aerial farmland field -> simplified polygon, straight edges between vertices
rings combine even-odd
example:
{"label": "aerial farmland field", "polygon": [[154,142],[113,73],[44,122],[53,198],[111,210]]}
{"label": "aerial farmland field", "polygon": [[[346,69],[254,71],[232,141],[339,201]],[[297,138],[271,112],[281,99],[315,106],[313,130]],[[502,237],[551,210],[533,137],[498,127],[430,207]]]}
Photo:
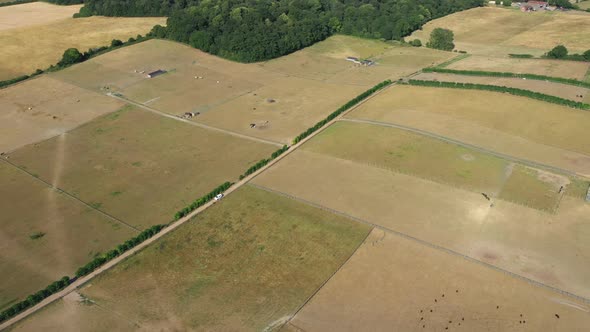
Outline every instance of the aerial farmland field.
{"label": "aerial farmland field", "polygon": [[[73,130],[49,140],[19,149],[7,155],[12,163],[22,167],[90,204],[140,229],[170,221],[175,212],[224,182],[235,180],[247,167],[277,150],[276,146],[247,140],[197,127],[145,111],[127,107],[119,111],[103,116]],[[225,158],[217,158],[221,152]]]}
{"label": "aerial farmland field", "polygon": [[65,275],[71,275],[81,265],[93,258],[95,254],[105,251],[135,235],[137,232],[101,214],[87,206],[55,190],[31,176],[0,160],[0,211],[0,223],[3,227],[0,231],[0,311]]}
{"label": "aerial farmland field", "polygon": [[543,59],[524,59],[510,58],[490,57],[474,55],[453,63],[445,68],[461,70],[489,71],[502,72],[525,73],[582,80],[584,79],[586,73],[590,67],[590,63],[577,61],[570,61]]}
{"label": "aerial farmland field", "polygon": [[406,126],[454,139],[500,153],[549,165],[590,177],[590,145],[580,138],[585,136],[586,129],[590,122],[590,112],[572,109],[526,98],[491,92],[454,89],[405,86],[395,86],[367,102],[346,117],[357,119],[366,119]]}
{"label": "aerial farmland field", "polygon": [[[338,268],[362,242],[370,231],[370,227],[287,198],[252,187],[246,186],[226,198],[223,203],[215,206],[160,241],[80,289],[80,293],[111,314],[107,321],[117,321],[117,316],[126,318],[116,323],[116,329],[129,328],[129,322],[135,323],[140,330],[166,329],[199,330],[247,330],[260,331],[267,327],[278,327],[295,312]],[[89,309],[83,307],[68,311],[66,303],[59,303],[17,327],[13,331],[37,329],[41,326],[59,329],[61,319],[73,319],[77,327],[83,330],[100,330],[94,325],[97,319],[81,320],[77,312],[93,310],[90,316],[105,315],[91,303]]]}
{"label": "aerial farmland field", "polygon": [[90,48],[110,45],[112,39],[126,40],[139,34],[147,34],[155,24],[165,24],[165,18],[150,17],[139,18],[94,17],[73,19],[72,15],[78,11],[81,6],[62,6],[52,5],[40,2],[9,6],[0,8],[0,43],[3,47],[0,51],[0,56],[3,60],[0,64],[0,81],[31,73],[38,69],[45,69],[59,61],[64,51],[69,48],[78,48],[82,53]]}
{"label": "aerial farmland field", "polygon": [[124,106],[122,102],[75,86],[46,76],[43,76],[0,90],[0,129],[2,136],[0,143],[0,152],[9,152],[25,145],[33,143],[59,135],[99,116],[115,111]]}
{"label": "aerial farmland field", "polygon": [[473,83],[478,84],[484,84],[510,87],[537,92],[579,102],[590,103],[590,89],[578,86],[547,81],[516,78],[496,77],[476,76],[455,74],[439,73],[422,73],[413,77],[414,79],[423,80],[430,80],[448,82]]}
{"label": "aerial farmland field", "polygon": [[586,331],[588,304],[530,284],[525,281],[462,258],[376,228],[353,256],[339,271],[289,323],[283,331],[419,331]]}
{"label": "aerial farmland field", "polygon": [[[496,177],[495,186],[483,191],[467,190],[453,182],[444,183],[437,181],[435,175],[444,172],[447,166],[473,163],[490,164],[475,150],[458,153],[445,148],[440,154],[452,154],[441,157],[435,149],[420,148],[418,144],[409,149],[395,144],[377,144],[365,135],[355,135],[356,132],[374,132],[380,137],[377,124],[373,130],[354,127],[360,124],[338,123],[335,132],[331,133],[331,127],[303,146],[303,151],[296,151],[255,179],[255,184],[328,208],[459,253],[531,279],[584,297],[588,297],[588,257],[582,254],[572,256],[572,252],[582,253],[588,250],[590,232],[588,214],[590,206],[578,197],[563,194],[560,185],[565,187],[573,180],[560,174],[538,171],[536,176],[522,177],[519,173],[520,164],[506,163],[503,177]],[[466,182],[480,183],[484,181],[494,182],[488,173],[466,172]],[[412,165],[416,173],[404,174],[397,165]],[[392,136],[398,136],[399,129],[387,128]],[[331,134],[341,145],[331,145]],[[356,137],[357,143],[347,139],[347,135]],[[437,142],[432,138],[424,138],[435,146]],[[551,199],[544,198],[549,191],[553,195]],[[396,156],[396,151],[407,152]],[[461,166],[448,167],[460,170]]]}
{"label": "aerial farmland field", "polygon": [[563,44],[572,52],[583,52],[588,49],[588,41],[590,37],[590,13],[578,12],[548,12],[542,11],[530,13],[525,13],[515,10],[491,7],[480,7],[456,13],[432,21],[426,24],[422,30],[416,30],[407,40],[418,38],[425,44],[432,30],[438,27],[450,29],[454,32],[456,48],[472,54],[487,56],[501,56],[506,57],[510,54],[529,54],[540,56],[559,44]]}

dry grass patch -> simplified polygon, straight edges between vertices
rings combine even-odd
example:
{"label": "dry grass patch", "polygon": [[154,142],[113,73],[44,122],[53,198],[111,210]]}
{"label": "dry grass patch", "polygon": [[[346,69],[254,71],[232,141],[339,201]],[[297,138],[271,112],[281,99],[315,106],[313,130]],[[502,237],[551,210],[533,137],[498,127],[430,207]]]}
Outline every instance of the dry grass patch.
{"label": "dry grass patch", "polygon": [[[196,121],[248,135],[277,141],[289,144],[293,138],[306,129],[312,126],[352,98],[364,91],[365,87],[333,84],[291,77],[274,80],[270,84],[221,105],[197,117]],[[252,129],[251,124],[255,125]]]}
{"label": "dry grass patch", "polygon": [[139,324],[143,330],[163,329],[190,330],[251,330],[259,331],[292,314],[353,252],[369,232],[369,227],[269,192],[245,186],[169,235],[95,279],[80,291],[103,307]]}
{"label": "dry grass patch", "polygon": [[[3,7],[0,7],[0,31],[29,26],[41,25],[69,18],[79,11],[82,5],[62,6],[39,1],[37,2],[23,4]],[[1,1],[0,3],[11,2],[15,0],[8,0],[6,1]]]}
{"label": "dry grass patch", "polygon": [[[83,52],[90,48],[109,45],[113,39],[126,40],[130,37],[149,32],[154,25],[159,24],[165,25],[165,18],[125,18],[103,17],[91,17],[78,19],[68,18],[39,25],[0,30],[0,43],[2,47],[0,54],[3,60],[0,64],[0,81],[25,74],[29,74],[38,69],[44,69],[58,62],[66,49],[74,47]],[[8,6],[0,9],[7,10],[21,6]],[[71,7],[56,6],[66,9]]]}
{"label": "dry grass patch", "polygon": [[18,170],[5,162],[0,161],[0,212],[0,223],[2,227],[0,231],[0,311],[66,275],[72,275],[79,266],[91,260],[95,254],[108,250],[136,234],[136,232],[112,220],[76,201],[55,191],[32,177]]}
{"label": "dry grass patch", "polygon": [[531,284],[486,267],[379,230],[375,230],[349,261],[294,318],[284,331],[361,331],[569,331],[584,331],[588,325],[588,304]]}
{"label": "dry grass patch", "polygon": [[225,181],[234,180],[252,164],[269,155],[277,147],[199,128],[141,110],[127,108],[121,111],[104,116],[72,131],[47,141],[18,150],[10,154],[11,161],[28,169],[47,181],[139,228],[169,222],[176,211]]}
{"label": "dry grass patch", "polygon": [[502,199],[514,202],[542,210],[552,212],[557,208],[561,194],[561,189],[565,189],[570,182],[570,180],[564,177],[523,166],[517,165],[511,172],[510,176],[505,183],[499,196]]}
{"label": "dry grass patch", "polygon": [[2,135],[0,142],[0,152],[8,152],[25,145],[49,138],[63,133],[101,115],[115,111],[123,106],[122,102],[77,87],[51,78],[47,75],[0,90],[0,131]]}
{"label": "dry grass patch", "polygon": [[488,71],[503,72],[526,73],[556,77],[559,77],[583,80],[585,74],[590,68],[590,64],[586,62],[543,59],[496,58],[492,57],[478,56],[474,55],[451,64],[446,68],[458,70],[465,70]]}
{"label": "dry grass patch", "polygon": [[494,77],[439,73],[421,73],[413,78],[420,80],[428,80],[448,82],[455,82],[493,85],[510,87],[522,89],[541,93],[575,101],[580,102],[590,101],[590,89],[582,87],[567,84],[563,84],[547,81],[536,80],[517,78]]}
{"label": "dry grass patch", "polygon": [[325,130],[310,142],[304,145],[305,150],[379,167],[463,188],[477,192],[495,192],[499,190],[498,184],[502,178],[507,163],[503,160],[476,151],[395,128],[362,123],[338,122]]}
{"label": "dry grass patch", "polygon": [[423,44],[428,41],[431,31],[435,28],[440,27],[450,29],[455,33],[455,43],[457,49],[464,50],[477,55],[506,57],[509,53],[541,55],[558,44],[563,44],[573,51],[583,51],[588,48],[587,41],[590,36],[590,17],[587,13],[575,12],[562,13],[541,11],[532,13],[523,13],[519,11],[492,7],[479,7],[443,17],[430,22],[407,38],[409,40],[417,38],[422,40]]}
{"label": "dry grass patch", "polygon": [[493,206],[479,193],[464,190],[383,169],[307,151],[295,151],[254,179],[255,183],[344,213],[454,251],[543,283],[589,298],[590,294],[590,257],[584,253],[590,251],[590,205],[577,198],[564,196],[556,213],[548,213],[492,197]]}
{"label": "dry grass patch", "polygon": [[453,89],[404,86],[395,86],[369,101],[348,115],[353,118],[369,119],[403,125],[424,130],[486,148],[494,151],[567,169],[583,175],[590,175],[590,145],[580,138],[587,136],[587,129],[590,125],[590,112],[575,110],[564,107],[530,99],[491,92]]}

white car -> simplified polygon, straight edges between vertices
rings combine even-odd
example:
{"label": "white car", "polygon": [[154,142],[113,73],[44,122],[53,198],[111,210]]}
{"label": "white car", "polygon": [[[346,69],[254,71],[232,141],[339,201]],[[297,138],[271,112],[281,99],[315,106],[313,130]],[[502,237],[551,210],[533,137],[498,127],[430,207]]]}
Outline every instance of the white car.
{"label": "white car", "polygon": [[224,196],[223,194],[219,194],[215,196],[214,199],[215,201],[219,201],[220,199],[224,197]]}

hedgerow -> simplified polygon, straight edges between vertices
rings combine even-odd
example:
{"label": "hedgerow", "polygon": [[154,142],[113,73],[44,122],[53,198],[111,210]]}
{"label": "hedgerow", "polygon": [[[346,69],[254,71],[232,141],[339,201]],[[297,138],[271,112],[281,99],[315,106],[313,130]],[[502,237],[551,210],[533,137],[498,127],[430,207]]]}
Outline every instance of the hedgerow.
{"label": "hedgerow", "polygon": [[0,313],[0,323],[9,319],[26,310],[27,309],[32,307],[40,302],[46,298],[60,291],[69,285],[72,281],[70,277],[65,276],[60,279],[52,283],[44,289],[37,292],[29,296],[24,300],[13,305]]}
{"label": "hedgerow", "polygon": [[579,109],[588,110],[590,109],[590,105],[585,103],[570,100],[558,97],[521,89],[502,86],[469,83],[447,82],[435,81],[419,80],[409,79],[408,84],[412,85],[434,87],[454,88],[463,89],[472,89],[508,93],[514,95],[527,97],[547,102]]}
{"label": "hedgerow", "polygon": [[390,80],[385,80],[359,95],[353,99],[349,101],[338,109],[332,113],[326,118],[315,124],[313,127],[309,128],[304,132],[299,135],[293,140],[293,144],[295,144],[307,137],[344,112],[357,104],[365,99],[371,95],[375,92],[391,84],[393,82]]}
{"label": "hedgerow", "polygon": [[283,146],[283,147],[279,149],[272,153],[271,158],[265,159],[263,159],[259,161],[254,165],[247,169],[244,174],[240,175],[239,179],[241,180],[247,176],[253,173],[266,165],[271,161],[279,156],[288,150],[290,148],[286,145]]}
{"label": "hedgerow", "polygon": [[225,182],[206,195],[194,201],[188,206],[178,211],[174,216],[174,221],[178,220],[187,215],[191,212],[202,206],[213,199],[217,195],[225,191],[233,185],[233,183]]}
{"label": "hedgerow", "polygon": [[473,76],[505,77],[512,78],[523,78],[537,80],[542,80],[565,84],[573,85],[588,88],[590,88],[590,83],[566,78],[546,76],[544,75],[514,73],[510,72],[491,72],[487,71],[465,70],[457,70],[445,68],[431,67],[423,69],[423,72],[430,72],[445,73],[462,75]]}

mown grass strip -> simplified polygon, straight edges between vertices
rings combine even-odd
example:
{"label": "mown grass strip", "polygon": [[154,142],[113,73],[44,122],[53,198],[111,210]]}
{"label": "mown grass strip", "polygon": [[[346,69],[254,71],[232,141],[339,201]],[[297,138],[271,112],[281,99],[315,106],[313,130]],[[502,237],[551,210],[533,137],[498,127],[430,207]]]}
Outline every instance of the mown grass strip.
{"label": "mown grass strip", "polygon": [[500,86],[480,84],[466,83],[450,82],[438,81],[418,80],[410,79],[407,83],[411,85],[433,87],[482,90],[497,92],[507,93],[518,96],[523,96],[547,102],[584,110],[590,110],[590,104],[570,100],[558,97],[522,89]]}
{"label": "mown grass strip", "polygon": [[502,72],[479,71],[473,70],[458,70],[436,67],[423,68],[423,72],[427,72],[444,73],[471,76],[501,77],[514,78],[523,78],[537,80],[541,80],[564,84],[567,84],[586,88],[590,88],[590,83],[573,79],[564,78],[533,74],[522,73]]}

